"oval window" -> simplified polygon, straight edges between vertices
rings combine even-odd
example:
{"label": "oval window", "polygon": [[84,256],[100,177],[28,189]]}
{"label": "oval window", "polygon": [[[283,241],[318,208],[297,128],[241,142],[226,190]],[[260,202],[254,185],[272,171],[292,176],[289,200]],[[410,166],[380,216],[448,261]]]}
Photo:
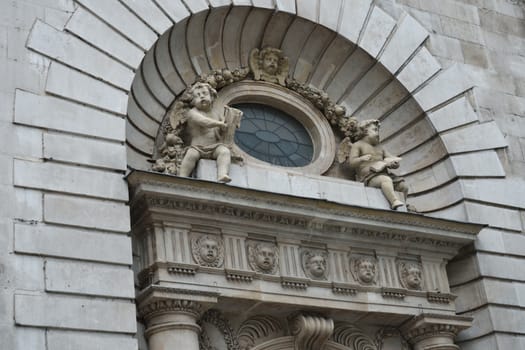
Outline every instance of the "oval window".
{"label": "oval window", "polygon": [[294,118],[281,110],[265,105],[253,103],[243,103],[231,106],[243,110],[243,115],[240,127],[235,134],[235,142],[243,151],[260,160],[276,165],[290,167],[299,167],[307,165],[312,161],[314,151],[311,137],[303,125]]}

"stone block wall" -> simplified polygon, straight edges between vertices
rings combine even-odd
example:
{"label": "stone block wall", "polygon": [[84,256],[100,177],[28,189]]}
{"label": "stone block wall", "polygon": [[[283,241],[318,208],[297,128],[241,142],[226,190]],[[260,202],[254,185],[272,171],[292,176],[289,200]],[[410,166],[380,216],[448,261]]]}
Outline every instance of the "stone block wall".
{"label": "stone block wall", "polygon": [[[136,0],[0,0],[0,194],[0,338],[5,349],[85,349],[102,348],[137,349],[132,273],[129,268],[132,262],[126,185],[122,178],[135,150],[125,145],[126,139],[135,138],[144,149],[152,148],[154,132],[146,116],[134,124],[150,132],[150,138],[126,124],[129,86],[145,53],[164,31],[191,13],[232,3],[227,0]],[[428,115],[452,157],[429,167],[415,186],[424,194],[416,199],[422,205],[437,200],[443,207],[436,216],[487,223],[474,248],[464,253],[448,270],[454,292],[458,294],[459,313],[476,317],[474,327],[461,334],[462,349],[525,349],[525,305],[525,278],[517,267],[525,265],[525,48],[525,3],[521,0],[376,0],[378,7],[368,18],[368,1],[347,0],[274,0],[232,1],[236,4],[273,8],[317,22],[357,40],[365,20],[389,29],[405,10],[431,34],[416,60],[424,61],[429,52],[442,66],[454,69],[431,82],[444,96],[428,95],[424,89],[417,93],[419,104],[431,106],[451,92],[474,86],[467,102],[464,98]],[[384,30],[375,32],[370,25],[362,40],[368,52],[378,53],[375,43],[390,40]],[[398,76],[406,87],[416,87],[409,65],[404,76]],[[461,75],[465,84],[451,87],[447,75]],[[335,20],[339,13],[347,13],[353,8],[354,21]],[[425,194],[428,184],[425,174],[439,184],[435,190]],[[399,68],[395,53],[387,68]],[[417,73],[428,78],[436,72],[431,70]],[[498,147],[497,153],[483,150]],[[476,117],[468,104],[473,104]]]}
{"label": "stone block wall", "polygon": [[[453,292],[458,294],[458,310],[460,314],[475,316],[474,326],[460,335],[461,349],[525,349],[525,333],[521,325],[525,323],[525,277],[519,271],[525,264],[525,242],[523,229],[525,222],[525,139],[524,131],[525,119],[525,2],[517,0],[475,0],[449,1],[397,0],[381,2],[383,7],[391,12],[406,11],[432,33],[428,45],[429,51],[445,66],[459,64],[473,85],[477,113],[483,124],[495,123],[502,132],[508,147],[497,152],[507,179],[495,179],[489,176],[483,181],[475,184],[465,180],[462,185],[469,199],[463,209],[470,220],[488,224],[492,227],[482,230],[474,250],[467,252],[448,268]],[[468,160],[468,153],[462,153],[456,160],[459,166],[467,172],[484,173],[483,166],[493,163],[479,158]],[[472,135],[461,135],[455,140],[448,136],[454,147],[463,148],[468,142],[472,142]],[[442,120],[451,121],[452,113]],[[450,207],[450,214],[458,208]]]}
{"label": "stone block wall", "polygon": [[[85,65],[76,68],[83,70],[109,69],[115,73],[115,86],[106,87],[96,79],[80,75],[77,71],[64,71],[63,65],[49,70],[50,59],[25,47],[29,41],[39,48],[53,49],[57,56],[68,58],[79,53],[96,54],[95,48],[71,36],[65,39],[60,31],[79,5],[69,0],[1,0],[0,9],[0,220],[0,348],[5,349],[63,350],[68,349],[137,349],[137,340],[133,337],[137,330],[133,283],[131,242],[127,234],[130,228],[127,185],[122,179],[126,168],[125,129],[126,95],[117,90],[119,85],[129,84],[134,73],[105,55],[94,61],[83,61]],[[87,84],[101,84],[100,96],[92,96],[106,101],[109,112],[54,97],[65,90],[81,95]],[[43,26],[41,37],[29,37],[35,26]],[[64,46],[61,40],[69,40]]]}

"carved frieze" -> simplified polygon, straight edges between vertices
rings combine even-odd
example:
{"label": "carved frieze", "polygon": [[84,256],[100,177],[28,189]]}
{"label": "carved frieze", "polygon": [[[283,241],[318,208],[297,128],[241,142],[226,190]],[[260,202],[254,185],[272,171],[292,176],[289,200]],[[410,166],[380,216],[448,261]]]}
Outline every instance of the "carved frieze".
{"label": "carved frieze", "polygon": [[257,315],[243,322],[237,332],[237,337],[240,349],[241,350],[248,350],[254,347],[261,339],[274,338],[281,335],[284,335],[284,328],[281,322],[275,317],[268,315]]}

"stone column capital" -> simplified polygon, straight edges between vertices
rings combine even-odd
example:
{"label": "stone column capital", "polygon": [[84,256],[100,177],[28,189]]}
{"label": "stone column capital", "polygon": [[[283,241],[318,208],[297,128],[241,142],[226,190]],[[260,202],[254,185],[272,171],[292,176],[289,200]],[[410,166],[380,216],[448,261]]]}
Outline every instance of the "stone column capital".
{"label": "stone column capital", "polygon": [[420,314],[402,326],[401,330],[405,338],[414,348],[414,350],[456,350],[460,348],[454,344],[454,339],[458,333],[462,330],[470,327],[472,323],[472,318],[468,317],[451,315],[429,314]]}
{"label": "stone column capital", "polygon": [[150,327],[156,324],[163,323],[162,320],[170,318],[174,316],[184,316],[196,326],[196,322],[201,316],[205,312],[217,302],[218,293],[203,291],[194,291],[155,286],[150,286],[141,292],[137,298],[138,308],[138,314],[146,323]]}

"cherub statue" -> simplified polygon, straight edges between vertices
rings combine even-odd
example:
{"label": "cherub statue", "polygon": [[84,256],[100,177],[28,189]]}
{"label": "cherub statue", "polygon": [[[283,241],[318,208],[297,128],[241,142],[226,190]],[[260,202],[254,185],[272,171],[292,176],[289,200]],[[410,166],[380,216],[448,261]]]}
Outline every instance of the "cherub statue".
{"label": "cherub statue", "polygon": [[231,159],[230,148],[233,142],[234,130],[240,125],[241,111],[227,106],[214,106],[213,103],[218,94],[210,84],[203,82],[197,82],[190,87],[170,112],[169,119],[173,134],[182,136],[186,146],[178,171],[178,175],[187,177],[191,175],[199,158],[215,159],[217,163],[217,181],[225,183],[231,181],[229,174]]}
{"label": "cherub statue", "polygon": [[380,122],[377,120],[364,120],[359,122],[354,118],[347,118],[343,124],[342,129],[347,137],[343,140],[339,146],[338,153],[338,161],[341,163],[348,161],[350,167],[354,169],[356,173],[356,180],[362,182],[367,186],[380,188],[389,202],[392,209],[397,209],[404,206],[404,202],[397,197],[396,190],[404,194],[404,201],[406,202],[408,187],[404,184],[404,179],[393,174],[390,169],[397,169],[402,158],[393,156],[379,145],[379,130]]}
{"label": "cherub statue", "polygon": [[254,80],[261,80],[279,84],[286,87],[286,80],[289,70],[288,58],[284,56],[281,50],[275,48],[267,47],[261,50],[254,48],[250,54],[249,64],[254,76]]}

